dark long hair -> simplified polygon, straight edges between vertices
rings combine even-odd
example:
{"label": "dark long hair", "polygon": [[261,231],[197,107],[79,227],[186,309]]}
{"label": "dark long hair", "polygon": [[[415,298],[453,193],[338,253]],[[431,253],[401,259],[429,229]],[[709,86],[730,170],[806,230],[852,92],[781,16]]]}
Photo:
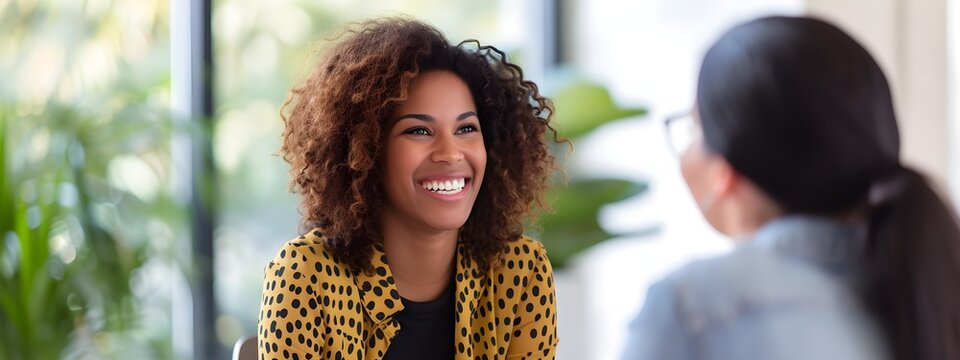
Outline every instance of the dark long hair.
{"label": "dark long hair", "polygon": [[809,18],[767,17],[736,26],[723,35],[706,53],[699,78],[697,102],[707,148],[729,160],[730,164],[779,203],[787,212],[831,216],[857,210],[867,213],[870,231],[864,271],[869,280],[861,291],[863,302],[883,328],[895,359],[960,359],[960,225],[955,214],[921,174],[901,164],[899,157],[900,142],[893,104],[885,76],[870,54],[846,33],[823,21]]}

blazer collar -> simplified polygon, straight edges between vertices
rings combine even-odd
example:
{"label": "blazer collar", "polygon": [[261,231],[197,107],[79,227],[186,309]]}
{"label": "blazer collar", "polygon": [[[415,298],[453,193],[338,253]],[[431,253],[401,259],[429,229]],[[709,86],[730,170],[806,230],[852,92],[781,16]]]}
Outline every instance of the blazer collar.
{"label": "blazer collar", "polygon": [[360,294],[364,310],[375,324],[380,324],[389,319],[397,312],[403,309],[401,299],[381,244],[374,244],[370,262],[374,272],[361,272],[354,278]]}

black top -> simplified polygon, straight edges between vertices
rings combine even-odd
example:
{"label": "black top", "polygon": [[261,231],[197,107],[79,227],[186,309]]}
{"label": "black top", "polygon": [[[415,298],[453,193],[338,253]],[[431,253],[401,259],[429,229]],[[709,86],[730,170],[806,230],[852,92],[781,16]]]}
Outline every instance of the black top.
{"label": "black top", "polygon": [[393,339],[383,359],[388,360],[405,360],[409,359],[422,360],[448,360],[454,358],[455,327],[454,316],[454,294],[455,284],[451,283],[440,297],[434,300],[423,302],[418,302],[400,298],[404,308],[394,316],[399,323],[401,329]]}

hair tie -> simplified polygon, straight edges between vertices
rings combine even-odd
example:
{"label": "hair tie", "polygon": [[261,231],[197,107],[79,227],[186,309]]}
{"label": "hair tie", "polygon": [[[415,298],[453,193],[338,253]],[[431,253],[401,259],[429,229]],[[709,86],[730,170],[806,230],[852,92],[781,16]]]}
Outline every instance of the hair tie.
{"label": "hair tie", "polygon": [[868,193],[868,202],[871,208],[875,208],[883,206],[889,203],[900,196],[903,192],[907,185],[909,177],[907,175],[910,171],[898,165],[898,169],[891,175],[884,177],[879,180],[872,183]]}

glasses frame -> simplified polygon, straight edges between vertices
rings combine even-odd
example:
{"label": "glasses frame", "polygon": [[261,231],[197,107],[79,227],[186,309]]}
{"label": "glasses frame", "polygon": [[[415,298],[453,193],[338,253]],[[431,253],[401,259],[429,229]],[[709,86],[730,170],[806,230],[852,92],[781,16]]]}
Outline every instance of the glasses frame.
{"label": "glasses frame", "polygon": [[667,116],[663,120],[664,131],[668,148],[671,153],[678,158],[682,156],[683,154],[696,139],[702,136],[699,131],[690,135],[693,139],[681,149],[681,144],[675,143],[674,134],[677,130],[676,128],[681,122],[686,121],[690,123],[685,125],[695,128],[695,125],[692,111],[684,111]]}

